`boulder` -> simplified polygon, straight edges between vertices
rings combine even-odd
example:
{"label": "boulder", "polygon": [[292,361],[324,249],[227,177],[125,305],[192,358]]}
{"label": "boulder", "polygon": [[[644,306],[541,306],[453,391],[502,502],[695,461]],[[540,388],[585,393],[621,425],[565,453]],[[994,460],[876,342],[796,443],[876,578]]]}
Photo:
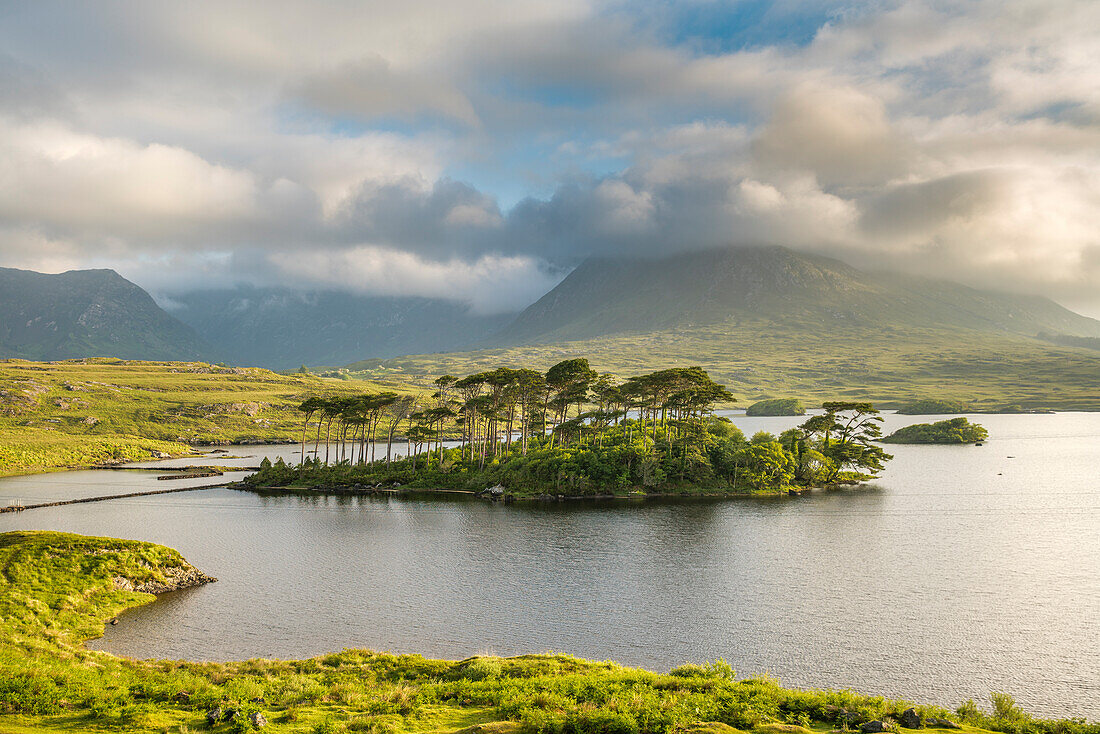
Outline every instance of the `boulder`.
{"label": "boulder", "polygon": [[873,720],[860,725],[860,732],[863,734],[879,734],[888,730],[882,720]]}
{"label": "boulder", "polygon": [[919,729],[922,725],[921,718],[914,708],[911,707],[902,712],[898,719],[898,722],[902,727],[910,729]]}
{"label": "boulder", "polygon": [[223,718],[223,711],[221,707],[216,707],[216,708],[209,710],[206,715],[206,719],[210,727],[214,726]]}
{"label": "boulder", "polygon": [[260,712],[254,712],[249,716],[249,720],[252,726],[256,728],[263,728],[267,723],[266,717]]}
{"label": "boulder", "polygon": [[841,709],[836,714],[836,723],[843,723],[850,727],[854,727],[862,722],[863,718],[860,714]]}

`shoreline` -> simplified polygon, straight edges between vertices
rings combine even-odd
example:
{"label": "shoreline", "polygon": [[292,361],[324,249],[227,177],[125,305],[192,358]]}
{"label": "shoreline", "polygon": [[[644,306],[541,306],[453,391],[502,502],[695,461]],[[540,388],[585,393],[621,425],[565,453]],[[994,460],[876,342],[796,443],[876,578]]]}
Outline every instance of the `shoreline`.
{"label": "shoreline", "polygon": [[250,486],[241,481],[226,485],[231,489],[248,492],[308,496],[393,496],[438,495],[459,496],[507,504],[526,502],[553,503],[557,502],[622,500],[643,501],[653,499],[739,499],[799,497],[812,493],[836,491],[869,485],[869,482],[836,483],[825,486],[750,492],[711,490],[683,492],[633,492],[624,494],[608,493],[574,495],[561,493],[517,494],[506,492],[496,495],[489,494],[487,490],[480,491],[445,488],[393,487],[363,487],[352,485],[322,487],[272,486]]}

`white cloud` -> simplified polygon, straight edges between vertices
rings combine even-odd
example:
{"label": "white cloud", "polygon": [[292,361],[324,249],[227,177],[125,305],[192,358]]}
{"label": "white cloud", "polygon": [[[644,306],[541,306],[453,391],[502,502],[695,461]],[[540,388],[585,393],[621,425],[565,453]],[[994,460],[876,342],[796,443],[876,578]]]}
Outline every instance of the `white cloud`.
{"label": "white cloud", "polygon": [[472,261],[453,259],[440,261],[426,259],[414,254],[371,245],[361,245],[349,249],[312,251],[305,257],[295,253],[278,253],[270,261],[299,287],[338,287],[354,292],[381,295],[411,295],[458,300],[470,304],[472,312],[488,314],[518,310],[555,285],[564,274],[545,270],[535,258],[486,255]]}
{"label": "white cloud", "polygon": [[[306,263],[311,282],[373,292],[433,294],[513,302],[552,282],[541,262],[569,263],[589,253],[643,252],[773,242],[872,263],[1052,295],[1100,310],[1100,10],[1093,0],[974,0],[965,4],[923,0],[896,0],[859,6],[839,3],[809,44],[761,43],[725,52],[674,42],[637,20],[635,6],[574,0],[454,2],[220,2],[64,3],[45,0],[10,7],[0,34],[0,263],[49,270],[107,264],[156,285],[163,270],[177,283],[291,278],[291,263]],[[553,192],[502,212],[493,188],[501,181]],[[800,4],[778,3],[771,13],[800,13]]]}

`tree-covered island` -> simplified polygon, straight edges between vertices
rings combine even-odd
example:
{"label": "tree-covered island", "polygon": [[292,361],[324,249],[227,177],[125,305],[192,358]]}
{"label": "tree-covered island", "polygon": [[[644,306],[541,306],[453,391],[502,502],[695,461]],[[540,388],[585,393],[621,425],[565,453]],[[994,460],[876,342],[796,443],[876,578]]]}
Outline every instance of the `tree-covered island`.
{"label": "tree-covered island", "polygon": [[964,416],[928,424],[916,424],[904,427],[881,439],[885,443],[908,444],[958,444],[979,443],[988,438],[988,432],[983,426],[969,422]]}
{"label": "tree-covered island", "polygon": [[[882,418],[869,402],[825,402],[824,412],[777,436],[762,431],[748,438],[727,419],[712,414],[718,404],[734,402],[734,396],[699,367],[672,368],[621,380],[593,371],[585,358],[562,361],[543,373],[530,369],[501,368],[460,378],[444,375],[433,382],[438,389],[429,399],[386,392],[337,397],[316,395],[302,402],[301,460],[297,466],[267,462],[244,483],[250,488],[367,488],[396,485],[417,489],[482,491],[497,486],[497,494],[519,497],[691,494],[779,493],[874,478],[891,457],[872,442],[879,438]],[[408,456],[397,456],[393,448],[396,441],[408,441]]]}

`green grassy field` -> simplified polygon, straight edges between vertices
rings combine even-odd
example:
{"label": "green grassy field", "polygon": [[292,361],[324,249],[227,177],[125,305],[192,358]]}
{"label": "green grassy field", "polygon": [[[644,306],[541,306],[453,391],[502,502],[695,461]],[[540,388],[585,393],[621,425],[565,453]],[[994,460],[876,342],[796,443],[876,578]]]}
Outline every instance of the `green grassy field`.
{"label": "green grassy field", "polygon": [[312,375],[282,375],[263,369],[218,367],[202,363],[144,362],[104,359],[35,362],[0,359],[0,476],[82,466],[123,459],[148,459],[154,451],[177,455],[189,452],[189,444],[295,440],[300,434],[300,416],[294,408],[308,395],[386,389],[404,392],[408,387],[387,382],[320,378]]}
{"label": "green grassy field", "polygon": [[817,333],[792,325],[747,322],[632,335],[617,335],[582,341],[443,354],[417,355],[348,365],[355,377],[406,381],[423,386],[442,373],[462,375],[502,366],[521,365],[542,370],[564,359],[587,356],[594,369],[626,376],[687,364],[702,366],[718,382],[728,387],[743,405],[767,398],[797,398],[810,408],[837,399],[868,400],[885,409],[923,398],[962,400],[983,411],[1012,403],[1027,408],[1100,410],[1100,354],[1093,350],[1060,346],[1022,336],[999,335],[964,329],[885,329],[868,340],[866,328],[834,329]]}
{"label": "green grassy field", "polygon": [[[261,714],[271,732],[372,732],[376,734],[465,731],[469,734],[663,734],[670,732],[705,734],[804,734],[834,731],[842,717],[853,723],[881,719],[895,732],[895,719],[910,703],[843,691],[801,691],[785,689],[770,678],[738,679],[727,664],[685,665],[666,675],[552,653],[511,658],[477,657],[455,662],[353,649],[300,661],[259,660],[225,663],[131,660],[84,648],[82,642],[100,634],[106,621],[126,608],[154,600],[152,595],[126,590],[129,586],[168,579],[191,569],[177,551],[148,543],[47,532],[14,532],[0,535],[0,732],[126,732],[253,731],[252,714]],[[994,714],[986,714],[969,702],[953,714],[936,706],[916,706],[920,716],[960,721],[965,732],[1002,731],[1017,734],[1098,734],[1100,725],[1074,721],[1041,721],[1024,714],[1006,697],[996,697]],[[222,709],[217,725],[209,728],[206,717],[212,709]]]}

